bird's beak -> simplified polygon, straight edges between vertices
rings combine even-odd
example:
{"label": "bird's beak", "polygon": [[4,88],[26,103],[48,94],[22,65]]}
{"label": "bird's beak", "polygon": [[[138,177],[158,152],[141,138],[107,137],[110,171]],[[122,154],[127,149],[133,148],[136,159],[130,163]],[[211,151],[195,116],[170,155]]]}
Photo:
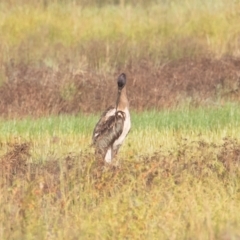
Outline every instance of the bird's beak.
{"label": "bird's beak", "polygon": [[116,112],[118,107],[120,97],[121,91],[122,90],[118,89],[118,94],[116,104]]}

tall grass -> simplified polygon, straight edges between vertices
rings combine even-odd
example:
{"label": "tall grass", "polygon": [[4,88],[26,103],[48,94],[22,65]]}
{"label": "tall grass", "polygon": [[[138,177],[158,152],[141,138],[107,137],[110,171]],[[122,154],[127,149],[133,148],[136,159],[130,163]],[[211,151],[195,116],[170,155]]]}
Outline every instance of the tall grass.
{"label": "tall grass", "polygon": [[240,29],[238,9],[239,5],[236,1],[228,1],[224,0],[214,1],[184,0],[186,1],[166,1],[149,2],[149,4],[134,4],[128,1],[122,6],[107,3],[103,8],[93,4],[86,6],[80,1],[55,1],[47,2],[46,8],[42,2],[23,1],[25,5],[18,2],[6,3],[0,3],[0,36],[1,62],[6,62],[13,58],[15,61],[36,62],[40,61],[49,66],[56,66],[68,59],[82,68],[88,65],[92,67],[114,67],[137,61],[143,58],[149,58],[157,64],[159,61],[187,56],[197,56],[208,53],[218,57],[226,54],[239,56],[239,33]]}
{"label": "tall grass", "polygon": [[[95,115],[64,116],[35,119],[9,120],[1,120],[0,125],[1,136],[0,161],[1,174],[0,219],[0,239],[143,239],[233,239],[239,237],[239,175],[238,156],[240,147],[238,131],[240,127],[240,111],[238,105],[227,105],[220,108],[178,109],[172,111],[132,113],[132,129],[120,152],[121,165],[119,169],[105,168],[99,172],[95,166],[94,159],[89,146],[93,127],[99,117]],[[14,161],[12,178],[6,175]],[[65,170],[64,162],[70,160],[69,170]],[[28,163],[26,172],[21,176],[22,168]],[[25,142],[30,142],[29,153],[26,149]],[[13,180],[4,183],[5,176]]]}

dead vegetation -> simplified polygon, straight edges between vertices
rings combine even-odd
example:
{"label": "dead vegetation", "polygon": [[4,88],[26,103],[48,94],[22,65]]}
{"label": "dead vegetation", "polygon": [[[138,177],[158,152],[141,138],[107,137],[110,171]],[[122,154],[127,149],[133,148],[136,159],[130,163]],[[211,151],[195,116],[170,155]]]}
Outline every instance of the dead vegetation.
{"label": "dead vegetation", "polygon": [[[223,143],[218,145],[199,140],[193,141],[186,139],[179,139],[177,147],[173,150],[166,153],[160,149],[152,155],[134,156],[130,159],[121,159],[119,166],[108,166],[94,161],[93,154],[86,152],[79,155],[71,154],[60,159],[49,159],[45,162],[32,161],[30,151],[32,147],[32,143],[8,144],[8,152],[0,157],[1,187],[1,218],[4,223],[4,239],[24,238],[30,230],[32,235],[45,239],[50,237],[47,235],[56,232],[50,223],[46,222],[41,223],[45,217],[56,213],[54,226],[64,227],[64,221],[74,221],[74,213],[80,216],[83,210],[93,214],[101,208],[101,204],[115,200],[119,193],[123,194],[129,191],[133,194],[141,196],[148,193],[150,197],[152,192],[159,188],[164,189],[169,189],[196,183],[208,184],[213,181],[221,185],[227,192],[234,179],[239,179],[240,173],[239,163],[240,145],[236,139],[223,139]],[[44,229],[39,231],[39,223]],[[54,239],[59,237],[53,235]]]}
{"label": "dead vegetation", "polygon": [[90,153],[83,153],[78,156],[71,155],[67,156],[62,159],[53,159],[45,162],[33,163],[30,160],[30,148],[31,144],[27,143],[9,145],[10,149],[5,155],[1,157],[0,166],[3,182],[1,188],[11,187],[15,186],[16,182],[23,181],[35,188],[36,191],[42,194],[47,194],[52,193],[56,199],[61,199],[62,194],[68,195],[71,191],[73,186],[80,186],[83,191],[89,184],[101,193],[105,192],[109,194],[116,189],[120,189],[135,183],[144,188],[148,188],[152,185],[169,178],[174,180],[175,184],[179,184],[183,182],[190,176],[198,180],[202,180],[214,176],[223,181],[232,176],[239,176],[240,172],[240,145],[237,140],[225,138],[220,146],[213,143],[209,143],[202,141],[190,141],[186,139],[180,139],[178,144],[177,149],[164,153],[159,150],[151,156],[145,156],[135,157],[130,161],[126,160],[122,160],[120,165],[116,166],[112,165],[106,165],[94,161],[94,156]]}
{"label": "dead vegetation", "polygon": [[130,64],[123,69],[118,69],[115,73],[103,74],[87,70],[81,71],[81,69],[73,70],[68,62],[54,69],[44,66],[36,67],[29,65],[9,63],[5,65],[4,81],[0,88],[0,112],[2,117],[17,116],[19,117],[28,115],[37,116],[66,113],[75,114],[81,112],[89,113],[99,111],[106,108],[110,102],[114,100],[115,92],[113,90],[115,86],[114,81],[119,72],[126,72],[129,80],[128,89],[131,108],[139,111],[150,109],[160,109],[178,106],[186,102],[192,106],[221,104],[227,101],[239,101],[239,78],[240,74],[239,69],[240,63],[239,59],[230,58],[218,59],[203,58],[201,59],[185,59],[177,60],[165,63],[158,67],[147,60],[143,60],[135,66]]}

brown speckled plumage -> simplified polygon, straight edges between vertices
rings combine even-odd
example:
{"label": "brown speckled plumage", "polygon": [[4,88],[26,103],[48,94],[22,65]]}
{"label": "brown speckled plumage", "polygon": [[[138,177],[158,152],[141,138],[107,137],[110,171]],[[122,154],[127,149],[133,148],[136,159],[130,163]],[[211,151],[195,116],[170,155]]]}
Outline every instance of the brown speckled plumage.
{"label": "brown speckled plumage", "polygon": [[95,152],[97,157],[103,159],[107,162],[111,162],[114,156],[117,154],[118,150],[129,131],[131,126],[129,110],[128,109],[128,102],[126,92],[126,76],[123,72],[118,78],[117,85],[118,83],[118,95],[116,103],[116,107],[110,107],[101,115],[100,119],[96,125],[93,132],[92,139],[93,146],[95,147]]}
{"label": "brown speckled plumage", "polygon": [[108,149],[114,142],[122,134],[125,117],[125,113],[121,111],[117,111],[115,114],[111,116],[106,119],[106,114],[111,110],[115,108],[111,107],[110,107],[103,113],[93,132],[92,140],[93,144],[100,155],[104,158]]}

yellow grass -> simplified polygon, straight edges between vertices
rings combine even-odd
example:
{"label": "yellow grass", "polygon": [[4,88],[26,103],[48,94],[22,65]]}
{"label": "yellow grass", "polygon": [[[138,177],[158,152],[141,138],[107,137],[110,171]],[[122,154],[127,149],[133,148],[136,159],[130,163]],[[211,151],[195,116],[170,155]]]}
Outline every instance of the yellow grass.
{"label": "yellow grass", "polygon": [[146,5],[137,5],[127,4],[123,7],[116,5],[106,5],[100,8],[95,5],[84,7],[82,3],[76,4],[70,1],[60,4],[56,2],[48,3],[47,8],[42,5],[26,1],[24,5],[17,2],[11,5],[1,3],[0,8],[0,48],[2,53],[1,60],[5,62],[10,60],[30,62],[40,61],[49,66],[54,67],[66,59],[71,59],[72,63],[82,68],[86,65],[106,67],[127,63],[131,60],[137,61],[144,57],[149,57],[157,63],[162,59],[170,59],[185,56],[196,56],[209,53],[217,57],[228,55],[239,56],[239,43],[240,21],[238,12],[239,4],[235,1],[227,1],[223,0],[214,2],[193,0],[173,1],[165,3],[150,3]]}
{"label": "yellow grass", "polygon": [[[1,121],[1,164],[0,229],[1,239],[164,239],[233,239],[239,237],[239,210],[239,153],[240,149],[238,132],[240,128],[238,120],[240,115],[237,106],[230,105],[220,109],[177,110],[168,112],[149,112],[138,114],[132,113],[133,127],[118,156],[119,164],[117,168],[105,167],[99,168],[94,160],[93,151],[89,146],[91,139],[91,133],[98,116],[89,116],[73,117],[69,116],[51,117],[36,120],[26,119],[15,121]],[[25,175],[20,174],[24,166],[19,163],[26,160],[27,169]],[[73,167],[68,169],[64,162],[69,160]],[[30,142],[29,149],[25,151],[23,144]],[[167,119],[169,124],[163,124]]]}

